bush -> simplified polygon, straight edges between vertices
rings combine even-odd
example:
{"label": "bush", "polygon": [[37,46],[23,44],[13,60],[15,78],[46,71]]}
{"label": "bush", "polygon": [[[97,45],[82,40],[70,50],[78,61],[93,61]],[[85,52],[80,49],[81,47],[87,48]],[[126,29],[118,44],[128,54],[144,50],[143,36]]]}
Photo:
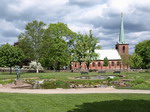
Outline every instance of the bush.
{"label": "bush", "polygon": [[138,84],[133,86],[133,88],[138,89],[149,89],[150,87],[150,85],[149,85],[145,83],[141,83],[143,84]]}
{"label": "bush", "polygon": [[70,88],[69,83],[62,81],[58,81],[60,80],[56,81],[44,81],[44,84],[41,84],[41,87],[44,89],[50,89],[63,88],[69,88],[69,86]]}
{"label": "bush", "polygon": [[[29,63],[29,68],[32,69],[36,70],[37,67],[39,70],[43,70],[43,68],[42,65],[38,62],[38,64],[37,63],[36,61],[31,61],[31,63]],[[38,65],[38,66],[37,66]]]}
{"label": "bush", "polygon": [[6,84],[9,84],[14,82],[15,81],[11,79],[9,80],[0,80],[0,84],[4,84],[2,85]]}
{"label": "bush", "polygon": [[136,79],[138,80],[134,80],[132,83],[136,85],[139,84],[141,84],[145,82],[144,79]]}

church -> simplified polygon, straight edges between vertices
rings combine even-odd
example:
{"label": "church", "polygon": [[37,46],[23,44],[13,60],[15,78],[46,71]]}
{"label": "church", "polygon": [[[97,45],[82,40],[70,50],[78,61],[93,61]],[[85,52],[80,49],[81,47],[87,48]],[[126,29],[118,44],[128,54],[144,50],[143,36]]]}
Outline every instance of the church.
{"label": "church", "polygon": [[[126,59],[128,58],[128,54],[129,44],[128,45],[125,41],[124,30],[123,18],[123,14],[121,14],[121,20],[120,27],[119,40],[115,46],[115,48],[113,51],[112,49],[106,50],[95,50],[95,51],[98,55],[97,60],[93,60],[90,64],[89,69],[92,70],[114,70],[127,69],[129,68],[128,65],[125,64],[121,61]],[[81,67],[79,63],[80,62],[72,62],[72,70],[77,70],[81,68],[81,70],[86,70],[87,68],[86,63],[84,62],[82,62]],[[106,58],[107,56],[108,62],[108,66],[104,66],[104,58]]]}

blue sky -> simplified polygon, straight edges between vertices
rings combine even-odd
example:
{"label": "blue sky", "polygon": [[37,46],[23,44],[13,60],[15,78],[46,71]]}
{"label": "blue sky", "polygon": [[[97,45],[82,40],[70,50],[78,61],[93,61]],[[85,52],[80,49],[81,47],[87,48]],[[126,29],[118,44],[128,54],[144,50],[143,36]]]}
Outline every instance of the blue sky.
{"label": "blue sky", "polygon": [[68,24],[69,28],[76,32],[86,33],[90,30],[92,30],[95,37],[99,38],[100,42],[99,44],[105,49],[114,49],[114,46],[118,40],[120,23],[120,13],[123,12],[124,14],[124,25],[126,42],[130,44],[130,53],[134,52],[134,46],[141,41],[150,39],[150,24],[149,26],[150,20],[150,0],[1,0],[0,9],[0,45],[7,43],[12,44],[17,41],[17,36],[22,32],[24,32],[24,28],[27,23],[36,20],[42,21],[48,24],[52,23],[61,22]]}

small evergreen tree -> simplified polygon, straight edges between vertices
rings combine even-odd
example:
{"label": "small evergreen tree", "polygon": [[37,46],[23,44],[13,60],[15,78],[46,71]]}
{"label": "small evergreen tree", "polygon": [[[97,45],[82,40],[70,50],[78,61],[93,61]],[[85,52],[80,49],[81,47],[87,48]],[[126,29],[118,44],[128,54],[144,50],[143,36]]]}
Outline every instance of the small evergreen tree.
{"label": "small evergreen tree", "polygon": [[103,66],[107,67],[108,65],[108,58],[106,56],[104,59],[104,65]]}

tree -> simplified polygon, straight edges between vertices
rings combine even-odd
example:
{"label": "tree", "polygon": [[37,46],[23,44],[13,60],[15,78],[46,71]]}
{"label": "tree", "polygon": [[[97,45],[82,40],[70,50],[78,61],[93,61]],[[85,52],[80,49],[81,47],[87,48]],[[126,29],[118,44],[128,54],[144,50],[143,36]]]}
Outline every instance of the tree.
{"label": "tree", "polygon": [[52,39],[48,38],[50,39],[45,40],[43,47],[47,49],[43,50],[41,61],[42,64],[47,67],[51,67],[52,69],[59,70],[64,66],[67,66],[70,62],[70,54],[68,52],[68,48],[67,44],[63,39],[59,38],[50,38]]}
{"label": "tree", "polygon": [[80,67],[81,67],[81,63],[84,62],[88,63],[87,64],[87,68],[89,69],[89,65],[92,60],[95,60],[98,55],[96,54],[94,50],[97,49],[101,48],[100,47],[100,46],[96,44],[98,44],[98,40],[94,37],[93,38],[92,32],[91,30],[89,35],[85,34],[87,35],[78,34],[77,38],[76,39],[75,45],[72,56],[72,61],[76,61],[80,63]]}
{"label": "tree", "polygon": [[104,58],[104,62],[103,66],[107,67],[108,65],[108,58],[106,57]]}
{"label": "tree", "polygon": [[127,69],[130,65],[131,67],[131,59],[130,61],[131,55],[129,55],[123,54],[125,55],[121,55],[121,61],[123,65],[123,66],[127,66]]}
{"label": "tree", "polygon": [[135,53],[141,57],[143,61],[142,66],[142,68],[150,68],[150,40],[146,40],[144,41],[143,41],[139,43],[135,46]]}
{"label": "tree", "polygon": [[141,68],[142,64],[142,57],[138,55],[135,53],[133,53],[130,59],[131,67],[133,68],[137,68],[135,69],[140,68]]}
{"label": "tree", "polygon": [[6,45],[2,45],[0,48],[0,66],[5,67],[5,66],[10,68],[10,75],[12,72],[12,67],[19,64],[22,60],[24,56],[22,50],[20,48],[13,46],[12,46],[8,44],[4,44]]}
{"label": "tree", "polygon": [[25,55],[23,60],[22,61],[22,65],[27,65],[25,66],[29,65],[29,63],[33,60],[34,60],[33,54],[34,55],[32,46],[29,44],[31,44],[29,38],[26,38],[25,33],[21,33],[18,37],[18,42],[13,45],[16,46],[17,46],[22,49],[22,50]]}
{"label": "tree", "polygon": [[[96,48],[97,49],[101,49],[101,46],[97,44],[99,43],[98,39],[93,36],[92,31],[91,29],[89,32],[88,46],[88,50],[87,57],[85,59],[86,65],[87,63],[87,68],[89,69],[90,62],[91,63],[94,59],[95,61],[98,55],[95,53]],[[87,36],[88,36],[88,35],[87,34]]]}
{"label": "tree", "polygon": [[41,62],[45,66],[49,67],[53,69],[58,69],[58,70],[62,67],[70,64],[70,57],[73,47],[73,41],[74,43],[76,33],[75,33],[69,29],[67,25],[63,23],[57,23],[53,24],[50,24],[46,30],[45,30],[43,42],[43,51],[42,55]]}
{"label": "tree", "polygon": [[[33,21],[32,22],[27,24],[25,28],[25,33],[23,33],[18,37],[19,41],[20,47],[23,49],[24,53],[29,54],[28,56],[32,59],[36,61],[38,67],[38,64],[38,63],[41,56],[42,46],[43,37],[45,29],[44,30],[45,24],[41,21],[39,22],[35,20]],[[39,71],[37,66],[36,72],[38,73]]]}
{"label": "tree", "polygon": [[77,34],[70,29],[68,28],[67,24],[66,24],[59,22],[58,23],[50,24],[47,30],[46,31],[49,37],[57,38],[61,38],[62,39],[66,42],[67,42],[67,44],[70,51],[73,47],[75,38]]}
{"label": "tree", "polygon": [[[32,69],[36,70],[37,68],[37,63],[35,61],[31,61],[29,64],[29,68]],[[38,68],[39,70],[43,70],[43,68],[39,62],[38,64]]]}

